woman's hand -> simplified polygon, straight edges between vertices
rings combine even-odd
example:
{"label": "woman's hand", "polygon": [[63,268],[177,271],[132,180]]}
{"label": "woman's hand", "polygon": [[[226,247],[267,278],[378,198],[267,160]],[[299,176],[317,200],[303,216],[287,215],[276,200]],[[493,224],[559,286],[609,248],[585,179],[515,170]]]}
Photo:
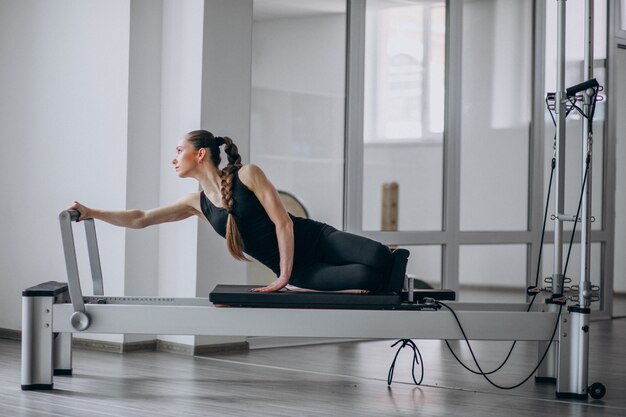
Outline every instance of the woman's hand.
{"label": "woman's hand", "polygon": [[68,208],[67,210],[75,210],[79,212],[80,213],[79,220],[77,221],[85,220],[91,218],[90,209],[76,201],[74,201]]}
{"label": "woman's hand", "polygon": [[251,289],[252,292],[276,292],[280,290],[286,286],[289,282],[289,278],[284,277],[280,276],[282,277],[278,277],[275,281],[268,285],[264,287]]}

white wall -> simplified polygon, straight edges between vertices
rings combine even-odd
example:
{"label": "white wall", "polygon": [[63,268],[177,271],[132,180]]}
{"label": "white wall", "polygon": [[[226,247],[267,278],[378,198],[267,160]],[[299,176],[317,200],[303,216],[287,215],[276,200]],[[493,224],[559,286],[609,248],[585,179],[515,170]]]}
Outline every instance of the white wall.
{"label": "white wall", "polygon": [[[108,207],[125,207],[126,190],[129,6],[128,0],[113,2],[70,0],[61,2],[33,1],[3,1],[0,5],[0,90],[0,136],[6,159],[0,164],[2,231],[0,235],[0,328],[19,329],[21,325],[21,291],[29,286],[49,280],[66,281],[57,214],[75,199],[97,206]],[[120,229],[99,229],[103,272],[108,278],[106,290],[123,293],[124,259],[124,231]],[[84,276],[84,291],[91,291],[90,281]]]}
{"label": "white wall", "polygon": [[[3,93],[0,97],[0,136],[6,148],[11,147],[11,159],[2,165],[1,192],[13,198],[2,199],[3,228],[0,273],[2,289],[0,328],[20,329],[21,290],[46,280],[66,281],[57,215],[75,199],[92,206],[112,209],[147,208],[170,203],[199,189],[195,181],[178,179],[171,164],[176,145],[184,133],[202,127],[235,137],[245,160],[249,147],[251,1],[228,2],[195,0],[177,1],[134,0],[121,2],[81,1],[54,3],[42,1],[2,2],[0,12],[0,50],[6,59],[0,69]],[[98,221],[97,225],[106,295],[128,295],[205,296],[216,283],[245,281],[245,266],[228,257],[224,240],[194,218],[183,222],[140,230],[125,230]],[[196,343],[218,343],[235,339],[198,339],[180,336],[161,339],[192,345]],[[120,342],[142,340],[151,336],[96,335],[96,339]],[[92,291],[87,262],[79,262],[84,294]],[[86,257],[80,226],[74,229],[80,258]],[[230,29],[229,42],[223,42],[226,31]],[[205,23],[215,27],[205,31]]]}

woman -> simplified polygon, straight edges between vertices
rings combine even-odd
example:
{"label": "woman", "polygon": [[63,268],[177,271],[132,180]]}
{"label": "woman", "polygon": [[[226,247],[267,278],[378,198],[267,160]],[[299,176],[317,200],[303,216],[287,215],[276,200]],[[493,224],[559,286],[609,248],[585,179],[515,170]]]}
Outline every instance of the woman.
{"label": "woman", "polygon": [[[366,238],[337,230],[329,225],[288,214],[276,190],[260,168],[254,165],[243,165],[236,146],[229,137],[216,137],[205,129],[187,133],[176,147],[176,155],[172,162],[180,178],[196,178],[203,191],[190,195],[171,205],[150,210],[107,211],[89,208],[75,201],[69,208],[80,211],[80,219],[95,218],[121,227],[140,228],[162,223],[181,220],[195,215],[209,222],[220,235],[226,238],[227,247],[233,257],[239,260],[247,259],[244,253],[255,258],[273,271],[278,278],[270,284],[254,290],[261,292],[278,291],[289,284],[301,288],[324,291],[351,290],[379,290],[401,292],[408,254],[403,248],[392,252],[384,245]],[[223,145],[229,162],[223,170],[219,168],[221,160],[220,149]]]}

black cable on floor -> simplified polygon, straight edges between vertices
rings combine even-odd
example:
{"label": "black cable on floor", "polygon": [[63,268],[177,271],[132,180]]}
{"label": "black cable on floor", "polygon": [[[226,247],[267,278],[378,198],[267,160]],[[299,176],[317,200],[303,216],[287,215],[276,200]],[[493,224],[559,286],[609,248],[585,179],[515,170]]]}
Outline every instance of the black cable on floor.
{"label": "black cable on floor", "polygon": [[[492,381],[489,376],[493,371],[489,373],[483,371],[479,364],[464,330],[456,313],[451,307],[444,303],[439,301],[435,301],[437,305],[447,308],[453,315],[468,347],[473,360],[479,371],[473,371],[462,362],[454,352],[446,339],[446,344],[454,357],[463,367],[473,373],[481,375],[493,386],[500,389],[507,390],[513,389],[519,387],[531,378],[539,368],[541,364],[547,355],[557,332],[564,303],[560,304],[554,329],[552,335],[544,353],[538,363],[529,376],[519,383],[512,386],[502,386]],[[563,270],[563,276],[561,286],[564,286],[565,275],[569,264],[570,256],[577,224],[581,209],[585,186],[587,179],[591,156],[587,155],[586,162],[586,167],[583,178],[582,187],[569,246],[565,264]],[[514,343],[505,362],[509,357],[515,343]]]}
{"label": "black cable on floor", "polygon": [[[536,366],[526,378],[517,384],[510,386],[503,386],[494,382],[489,378],[488,374],[483,371],[479,364],[471,346],[471,345],[456,313],[451,307],[444,303],[436,300],[436,303],[448,309],[453,315],[457,323],[465,341],[468,347],[473,360],[479,370],[478,374],[482,375],[491,385],[497,388],[505,390],[509,390],[517,388],[529,380],[536,372],[547,355],[554,339],[559,326],[561,313],[562,311],[563,305],[560,306],[552,335],[544,353]],[[452,354],[461,364],[465,366],[454,353]]]}
{"label": "black cable on floor", "polygon": [[[400,343],[402,343],[398,349],[393,360],[389,370],[388,375],[387,382],[389,387],[391,385],[395,368],[396,361],[398,356],[400,352],[404,347],[409,346],[413,351],[412,372],[412,376],[413,380],[416,385],[420,385],[422,383],[424,375],[424,367],[422,357],[420,352],[418,348],[415,344],[411,339],[400,339],[390,346],[394,347]],[[415,379],[415,365],[421,365],[421,376],[419,382]]]}

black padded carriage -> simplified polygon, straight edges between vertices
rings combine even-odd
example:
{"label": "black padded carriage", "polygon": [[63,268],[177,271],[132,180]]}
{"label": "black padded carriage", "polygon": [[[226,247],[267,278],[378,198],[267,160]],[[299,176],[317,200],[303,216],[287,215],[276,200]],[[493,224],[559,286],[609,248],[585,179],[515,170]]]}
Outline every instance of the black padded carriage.
{"label": "black padded carriage", "polygon": [[[209,300],[217,305],[236,307],[294,308],[350,309],[401,309],[410,308],[410,304],[403,303],[400,295],[390,292],[373,292],[364,294],[335,292],[312,292],[290,291],[286,289],[276,292],[265,293],[251,292],[251,288],[256,288],[260,286],[240,285],[217,285],[209,295]],[[419,301],[427,297],[439,300],[455,300],[455,292],[448,290],[434,290],[415,290],[415,299]]]}

